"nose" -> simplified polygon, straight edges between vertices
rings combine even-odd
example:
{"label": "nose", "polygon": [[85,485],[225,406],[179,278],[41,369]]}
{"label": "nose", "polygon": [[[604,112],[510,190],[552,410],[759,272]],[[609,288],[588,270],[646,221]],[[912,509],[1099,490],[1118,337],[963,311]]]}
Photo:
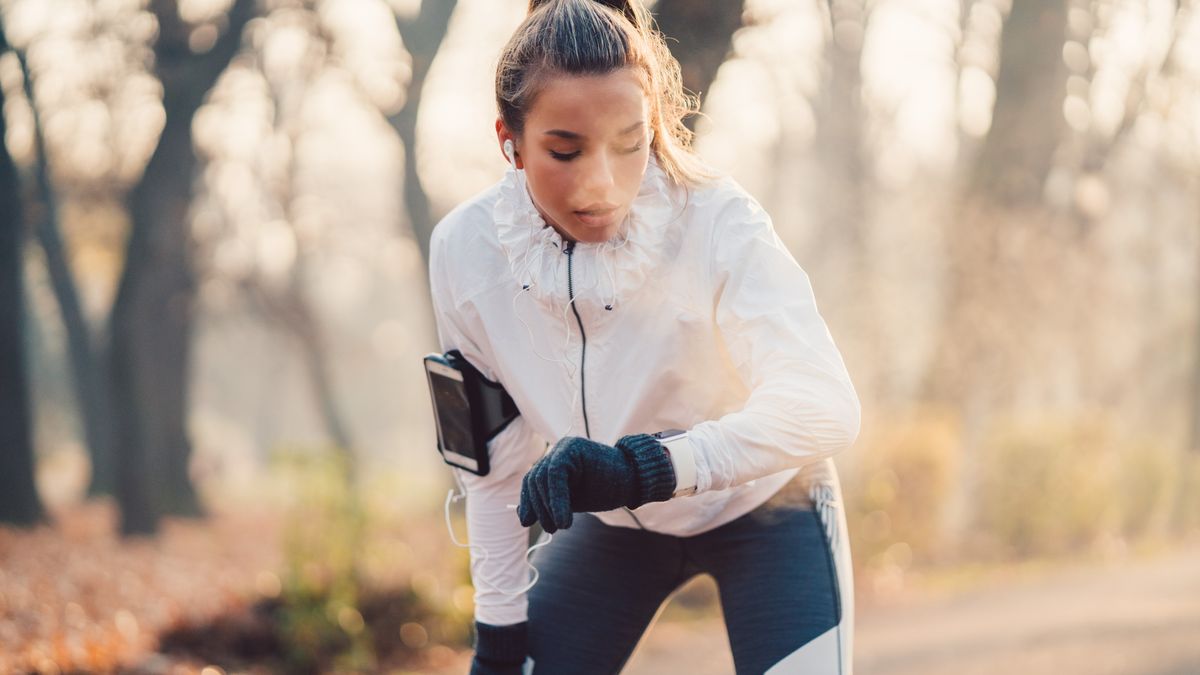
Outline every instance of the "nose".
{"label": "nose", "polygon": [[602,201],[611,193],[611,189],[615,186],[614,166],[607,152],[592,153],[592,161],[585,172],[583,189],[586,194],[596,197],[597,201]]}

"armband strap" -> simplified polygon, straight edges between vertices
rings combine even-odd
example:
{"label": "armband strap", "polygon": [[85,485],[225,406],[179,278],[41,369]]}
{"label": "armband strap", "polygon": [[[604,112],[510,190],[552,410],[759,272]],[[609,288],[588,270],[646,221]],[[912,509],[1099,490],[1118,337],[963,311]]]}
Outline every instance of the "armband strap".
{"label": "armband strap", "polygon": [[491,440],[519,415],[519,411],[514,401],[502,385],[488,379],[456,349],[445,353],[446,358],[463,373],[465,391],[470,405],[473,430],[485,443]]}

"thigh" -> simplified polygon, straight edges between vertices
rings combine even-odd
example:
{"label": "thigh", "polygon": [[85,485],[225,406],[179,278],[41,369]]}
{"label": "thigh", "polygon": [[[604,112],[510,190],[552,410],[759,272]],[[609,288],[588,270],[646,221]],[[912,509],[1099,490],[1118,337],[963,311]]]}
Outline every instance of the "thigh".
{"label": "thigh", "polygon": [[820,509],[810,503],[798,505],[770,503],[728,524],[688,542],[688,551],[717,583],[737,673],[791,673],[844,675],[850,672],[843,648],[843,599],[835,563]]}
{"label": "thigh", "polygon": [[531,561],[540,574],[529,594],[529,641],[534,673],[548,674],[619,673],[664,600],[681,583],[682,547],[677,538],[641,530],[608,526],[591,514],[575,514],[573,526],[555,533],[549,545],[536,551]]}

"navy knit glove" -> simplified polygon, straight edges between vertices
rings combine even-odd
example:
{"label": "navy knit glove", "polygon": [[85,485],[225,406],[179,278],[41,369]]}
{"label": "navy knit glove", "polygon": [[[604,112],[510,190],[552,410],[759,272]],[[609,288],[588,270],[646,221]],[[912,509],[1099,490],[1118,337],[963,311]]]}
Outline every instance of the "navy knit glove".
{"label": "navy knit glove", "polygon": [[669,500],[676,487],[676,477],[668,454],[660,442],[648,434],[625,435],[613,446],[578,437],[564,437],[526,473],[523,480],[518,513],[521,524],[527,527],[538,521],[547,533],[571,527],[574,512],[600,512],[622,507],[636,508],[645,503]]}
{"label": "navy knit glove", "polygon": [[470,675],[521,675],[522,667],[527,655],[527,633],[528,621],[506,626],[496,626],[475,621],[475,655],[471,664]]}

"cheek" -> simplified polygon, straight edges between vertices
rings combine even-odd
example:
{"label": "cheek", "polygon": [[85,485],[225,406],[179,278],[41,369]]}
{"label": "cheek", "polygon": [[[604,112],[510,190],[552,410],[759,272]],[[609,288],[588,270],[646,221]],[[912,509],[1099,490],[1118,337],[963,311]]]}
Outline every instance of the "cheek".
{"label": "cheek", "polygon": [[644,153],[639,153],[635,157],[631,158],[628,170],[622,173],[621,184],[622,191],[630,201],[636,196],[640,188],[644,173],[647,167],[648,155]]}
{"label": "cheek", "polygon": [[527,175],[531,190],[537,198],[540,205],[546,209],[559,209],[566,195],[571,192],[572,179],[569,171],[560,166],[542,163],[535,167],[527,167]]}

